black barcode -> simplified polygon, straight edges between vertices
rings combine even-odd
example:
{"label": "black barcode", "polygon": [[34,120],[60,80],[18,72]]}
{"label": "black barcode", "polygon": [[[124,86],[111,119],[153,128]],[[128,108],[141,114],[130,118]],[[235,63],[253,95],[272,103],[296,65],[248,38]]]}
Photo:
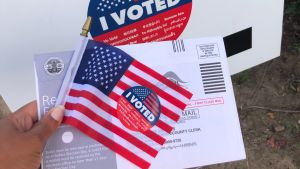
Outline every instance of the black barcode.
{"label": "black barcode", "polygon": [[182,40],[174,40],[173,42],[172,40],[173,49],[174,53],[176,53],[185,52],[185,48],[184,41]]}
{"label": "black barcode", "polygon": [[209,94],[226,92],[226,90],[223,72],[222,70],[222,66],[220,62],[214,62],[216,63],[212,63],[200,64],[200,69],[203,83],[204,91],[205,94]]}

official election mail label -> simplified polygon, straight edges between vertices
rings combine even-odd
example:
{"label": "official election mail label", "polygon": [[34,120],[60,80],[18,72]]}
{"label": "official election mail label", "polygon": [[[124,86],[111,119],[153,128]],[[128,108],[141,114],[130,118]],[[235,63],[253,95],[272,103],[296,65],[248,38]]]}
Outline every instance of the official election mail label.
{"label": "official election mail label", "polygon": [[88,15],[92,17],[92,22],[91,35],[95,40],[100,41],[114,45],[121,45],[133,43],[139,43],[157,41],[175,40],[179,37],[186,27],[190,17],[192,9],[192,0],[92,0],[89,6]]}

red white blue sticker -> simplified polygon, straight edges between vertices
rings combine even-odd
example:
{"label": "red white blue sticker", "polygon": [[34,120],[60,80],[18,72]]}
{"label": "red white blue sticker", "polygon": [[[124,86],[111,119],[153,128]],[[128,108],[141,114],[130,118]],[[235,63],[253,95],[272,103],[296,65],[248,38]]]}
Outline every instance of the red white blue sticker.
{"label": "red white blue sticker", "polygon": [[157,96],[153,91],[148,88],[141,86],[137,86],[129,89],[124,92],[118,101],[117,110],[118,117],[122,124],[129,129],[134,131],[143,132],[148,130],[155,126],[160,116],[161,110],[161,106],[159,100]]}
{"label": "red white blue sticker", "polygon": [[88,16],[92,16],[92,21],[91,34],[95,41],[99,41],[113,45],[119,45],[157,41],[176,40],[184,30],[189,20],[192,9],[192,0],[91,0],[89,5]]}

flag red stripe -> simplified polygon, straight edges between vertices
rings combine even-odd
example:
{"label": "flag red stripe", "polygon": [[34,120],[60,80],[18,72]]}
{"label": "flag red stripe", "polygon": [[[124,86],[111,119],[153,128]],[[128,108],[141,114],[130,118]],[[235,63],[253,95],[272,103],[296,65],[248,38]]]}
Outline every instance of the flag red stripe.
{"label": "flag red stripe", "polygon": [[111,92],[109,95],[109,97],[117,102],[118,102],[120,96],[114,92]]}
{"label": "flag red stripe", "polygon": [[183,88],[180,87],[175,84],[163,76],[156,72],[150,68],[139,62],[135,60],[132,63],[132,65],[139,69],[155,78],[157,80],[163,83],[174,90],[178,92],[184,96],[189,99],[192,97],[192,93],[191,93]]}
{"label": "flag red stripe", "polygon": [[159,112],[158,107],[158,105],[151,101],[147,98],[144,102],[148,103],[151,109],[152,109],[157,112]]}
{"label": "flag red stripe", "polygon": [[71,125],[77,128],[83,132],[84,133],[101,143],[113,151],[117,153],[126,159],[139,167],[143,169],[146,169],[150,167],[150,163],[141,158],[124,147],[117,143],[111,140],[105,136],[91,128],[87,126],[87,125],[76,119],[71,117],[64,117],[64,123]]}
{"label": "flag red stripe", "polygon": [[150,106],[147,102],[143,102],[150,111],[156,116],[158,116],[158,113],[154,110],[152,106]]}
{"label": "flag red stripe", "polygon": [[155,158],[158,153],[158,151],[154,149],[140,140],[131,135],[119,127],[106,120],[85,106],[80,104],[65,103],[67,104],[65,106],[67,110],[75,110],[79,112],[80,112],[107,129],[118,135],[129,142],[136,146],[138,148],[142,150],[146,153]]}
{"label": "flag red stripe", "polygon": [[155,101],[157,100],[153,98],[152,95],[149,95],[147,98],[148,102],[152,103],[153,105],[153,106],[157,107],[158,105],[157,101]]}
{"label": "flag red stripe", "polygon": [[[89,100],[108,113],[117,118],[118,118],[118,116],[115,109],[111,107],[107,104],[100,100],[98,97],[91,93],[87,91],[79,91],[72,89],[71,90],[69,95],[75,97],[83,97]],[[149,131],[147,136],[151,136],[152,137],[148,137],[157,143],[161,145],[163,145],[165,141],[165,139],[159,135],[153,132],[154,131]],[[162,130],[166,130],[168,129],[163,129],[162,127]]]}
{"label": "flag red stripe", "polygon": [[125,91],[130,88],[132,87],[130,86],[125,83],[121,81],[119,81],[116,86],[117,86],[123,90]]}
{"label": "flag red stripe", "polygon": [[[163,114],[164,114],[168,117],[176,122],[180,119],[180,116],[176,113],[172,111],[166,107],[162,105],[161,106],[161,110]],[[117,84],[117,86],[121,88],[121,89],[125,91],[129,88],[130,88],[130,86],[121,81],[120,80]]]}
{"label": "flag red stripe", "polygon": [[150,130],[146,130],[148,131],[142,132],[142,133],[153,140],[160,145],[163,145],[165,143],[166,139],[157,134]]}
{"label": "flag red stripe", "polygon": [[157,101],[156,103],[156,98],[152,92],[148,97],[152,102],[154,104],[157,106],[158,106]]}
{"label": "flag red stripe", "polygon": [[128,70],[124,73],[125,76],[138,83],[139,84],[140,84],[151,89],[160,96],[169,102],[181,109],[185,109],[186,105],[187,104],[185,104],[176,98],[164,91],[159,88],[146,80],[141,77],[138,76],[132,72]]}
{"label": "flag red stripe", "polygon": [[118,97],[113,97],[112,99],[117,102],[118,102],[118,101],[121,96],[116,93],[112,91],[111,93],[114,93],[112,94],[117,96]]}
{"label": "flag red stripe", "polygon": [[158,106],[159,106],[156,100],[151,99],[151,96],[147,96],[149,97],[145,100],[154,108],[155,108],[155,109],[158,113],[159,109],[158,111]]}
{"label": "flag red stripe", "polygon": [[164,106],[162,106],[161,109],[162,113],[176,122],[180,119],[180,115],[177,114],[172,111],[166,107]]}
{"label": "flag red stripe", "polygon": [[166,132],[170,134],[173,129],[173,127],[172,127],[160,120],[156,123],[156,127],[157,126],[161,128],[165,128],[168,130]]}
{"label": "flag red stripe", "polygon": [[150,108],[156,112],[159,112],[158,107],[158,105],[154,105],[153,102],[152,102],[147,98],[144,102],[148,104],[149,105],[149,109]]}
{"label": "flag red stripe", "polygon": [[155,97],[154,93],[149,94],[151,95],[153,99],[156,99],[156,95]]}
{"label": "flag red stripe", "polygon": [[83,97],[89,100],[105,111],[113,116],[116,116],[114,117],[118,118],[117,114],[114,108],[109,105],[108,104],[104,102],[92,93],[88,91],[84,90],[80,91],[72,89],[71,88],[69,95],[73,97]]}

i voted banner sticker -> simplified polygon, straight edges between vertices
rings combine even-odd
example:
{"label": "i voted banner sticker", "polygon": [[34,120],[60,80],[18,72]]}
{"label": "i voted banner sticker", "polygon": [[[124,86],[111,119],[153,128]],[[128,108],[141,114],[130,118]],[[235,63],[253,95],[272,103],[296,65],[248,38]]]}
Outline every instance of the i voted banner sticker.
{"label": "i voted banner sticker", "polygon": [[140,43],[156,41],[176,40],[184,30],[189,20],[192,9],[192,0],[91,0],[89,5],[88,16],[92,16],[92,24],[90,32],[94,40],[113,45],[122,45],[136,43]]}
{"label": "i voted banner sticker", "polygon": [[155,126],[159,119],[161,111],[161,106],[158,98],[156,94],[150,89],[146,87],[141,86],[137,86],[129,89],[124,92],[118,101],[117,110],[118,117],[122,124],[129,129],[134,131],[143,132],[150,130],[154,126]]}

